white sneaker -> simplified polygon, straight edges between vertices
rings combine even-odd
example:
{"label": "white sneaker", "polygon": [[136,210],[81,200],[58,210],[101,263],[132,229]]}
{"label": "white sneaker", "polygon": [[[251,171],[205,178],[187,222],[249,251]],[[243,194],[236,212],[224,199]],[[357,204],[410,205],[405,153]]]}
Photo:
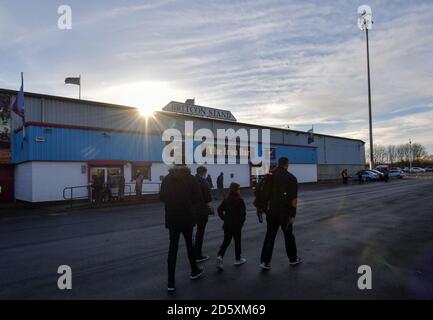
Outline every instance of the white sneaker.
{"label": "white sneaker", "polygon": [[235,261],[234,264],[235,266],[239,266],[244,264],[248,261],[244,258],[242,258],[240,259]]}
{"label": "white sneaker", "polygon": [[224,268],[223,262],[223,258],[220,256],[218,256],[216,260],[216,265],[217,269],[221,270],[221,272]]}
{"label": "white sneaker", "polygon": [[271,268],[271,267],[270,263],[261,262],[259,265],[259,267],[265,270],[270,270]]}
{"label": "white sneaker", "polygon": [[292,266],[296,266],[303,262],[304,261],[300,258],[302,257],[298,257],[296,261],[290,262],[288,263]]}

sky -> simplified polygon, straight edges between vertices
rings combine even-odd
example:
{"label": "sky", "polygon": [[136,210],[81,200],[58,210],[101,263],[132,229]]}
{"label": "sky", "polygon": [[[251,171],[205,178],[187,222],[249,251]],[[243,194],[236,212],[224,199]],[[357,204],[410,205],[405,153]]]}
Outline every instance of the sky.
{"label": "sky", "polygon": [[[12,1],[0,0],[0,88],[19,90],[20,72],[24,72],[25,91],[73,97],[79,96],[77,87],[64,84],[64,77],[82,75],[82,94],[85,99],[135,106],[147,111],[159,110],[172,100],[181,101],[196,97],[196,104],[230,110],[239,121],[308,131],[314,124],[315,132],[361,139],[368,142],[368,96],[365,33],[357,28],[357,7],[366,3],[373,8],[374,24],[370,37],[374,142],[381,145],[407,143],[409,139],[424,145],[433,154],[433,1],[372,0],[368,2],[344,0],[327,1],[249,0],[188,1],[160,0],[154,1],[112,0]],[[72,30],[58,29],[58,7],[65,4],[72,8]]]}

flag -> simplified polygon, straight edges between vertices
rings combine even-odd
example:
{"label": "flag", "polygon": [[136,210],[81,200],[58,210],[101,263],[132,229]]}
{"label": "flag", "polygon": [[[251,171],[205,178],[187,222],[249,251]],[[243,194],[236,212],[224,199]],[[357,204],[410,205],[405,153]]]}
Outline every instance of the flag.
{"label": "flag", "polygon": [[308,131],[308,144],[314,143],[314,127]]}
{"label": "flag", "polygon": [[23,73],[21,73],[21,87],[17,95],[13,104],[12,109],[15,113],[23,119],[24,119],[24,99],[23,80]]}
{"label": "flag", "polygon": [[65,80],[65,84],[67,84],[80,85],[81,83],[81,77],[67,77]]}

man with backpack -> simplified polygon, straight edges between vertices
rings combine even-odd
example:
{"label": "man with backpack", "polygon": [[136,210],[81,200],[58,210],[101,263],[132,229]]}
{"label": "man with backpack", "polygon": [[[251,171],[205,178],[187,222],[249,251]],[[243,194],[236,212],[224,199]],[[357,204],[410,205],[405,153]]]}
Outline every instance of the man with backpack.
{"label": "man with backpack", "polygon": [[260,267],[265,270],[271,269],[271,260],[276,236],[279,228],[284,232],[286,251],[291,266],[299,265],[302,261],[297,255],[297,251],[295,238],[293,234],[293,225],[296,215],[297,202],[298,184],[296,177],[288,172],[289,160],[285,157],[281,157],[278,162],[278,167],[271,171],[258,185],[256,191],[256,198],[254,204],[258,208],[259,220],[262,212],[266,213],[267,227],[267,231],[262,250]]}
{"label": "man with backpack", "polygon": [[181,233],[185,240],[189,262],[190,262],[191,270],[190,278],[193,280],[198,278],[205,272],[198,267],[193,246],[193,230],[196,220],[193,207],[201,202],[201,194],[200,187],[195,177],[191,175],[190,169],[184,165],[175,165],[169,170],[169,174],[163,179],[159,195],[159,199],[165,204],[165,223],[166,227],[169,231],[170,243],[167,264],[168,262],[168,291],[175,291],[175,272],[178,248]]}

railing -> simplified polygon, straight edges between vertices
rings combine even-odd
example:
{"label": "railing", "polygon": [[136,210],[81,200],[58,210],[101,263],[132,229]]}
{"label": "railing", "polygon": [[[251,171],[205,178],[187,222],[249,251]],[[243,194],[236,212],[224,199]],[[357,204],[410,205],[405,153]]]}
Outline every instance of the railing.
{"label": "railing", "polygon": [[[63,190],[63,199],[69,201],[72,207],[74,201],[87,199],[90,203],[94,203],[96,200],[104,202],[110,202],[115,200],[113,199],[121,200],[121,195],[126,199],[132,199],[136,194],[135,187],[135,183],[126,183],[124,190],[123,195],[119,194],[119,187],[107,187],[103,188],[101,195],[99,195],[99,199],[95,199],[95,196],[93,191],[93,187],[89,185],[66,187]],[[147,195],[158,194],[160,190],[161,184],[160,182],[145,182],[142,186],[142,191],[141,195]]]}
{"label": "railing", "polygon": [[[90,185],[86,185],[84,186],[79,186],[67,187],[63,189],[63,198],[70,201],[72,207],[74,199],[75,200],[80,200],[89,199],[89,195],[91,195],[91,187]],[[78,190],[82,190],[81,194],[83,194],[84,188],[85,190],[85,194],[87,195],[81,195],[77,196]],[[69,197],[67,197],[67,191],[69,191]],[[74,198],[74,191],[75,189],[75,194],[76,196]]]}

